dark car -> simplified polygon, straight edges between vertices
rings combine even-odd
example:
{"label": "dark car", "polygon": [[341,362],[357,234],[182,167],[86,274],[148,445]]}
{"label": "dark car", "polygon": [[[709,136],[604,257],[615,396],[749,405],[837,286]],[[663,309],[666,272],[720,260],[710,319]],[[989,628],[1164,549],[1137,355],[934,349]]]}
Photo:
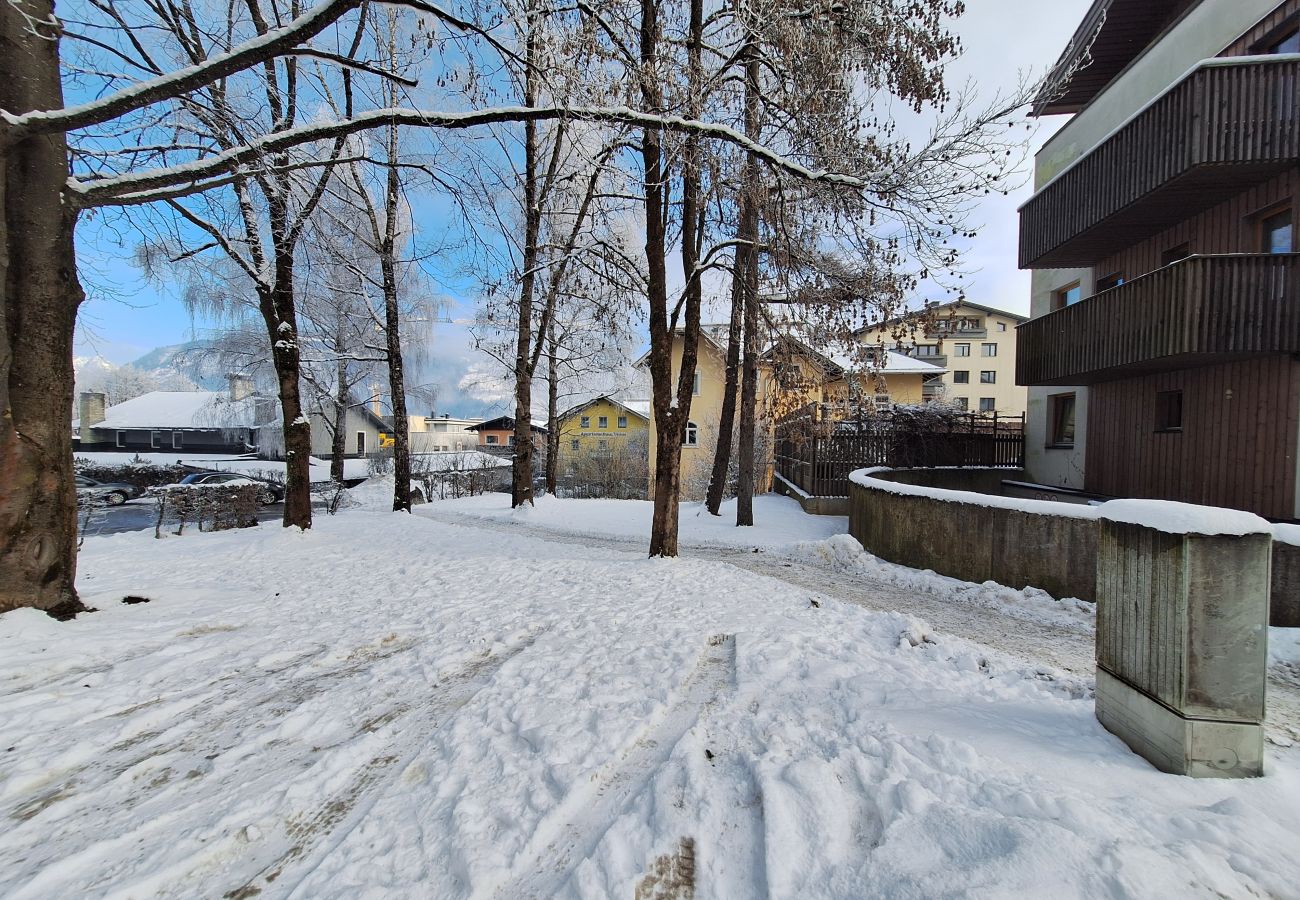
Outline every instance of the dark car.
{"label": "dark car", "polygon": [[248,475],[226,472],[198,472],[186,476],[179,482],[180,486],[200,487],[218,485],[256,484],[262,489],[259,495],[259,501],[264,505],[280,502],[284,497],[284,488],[276,482]]}
{"label": "dark car", "polygon": [[79,496],[86,496],[96,501],[101,501],[111,506],[121,505],[129,499],[133,499],[143,494],[142,490],[133,485],[125,483],[107,483],[82,475],[75,475],[75,486]]}

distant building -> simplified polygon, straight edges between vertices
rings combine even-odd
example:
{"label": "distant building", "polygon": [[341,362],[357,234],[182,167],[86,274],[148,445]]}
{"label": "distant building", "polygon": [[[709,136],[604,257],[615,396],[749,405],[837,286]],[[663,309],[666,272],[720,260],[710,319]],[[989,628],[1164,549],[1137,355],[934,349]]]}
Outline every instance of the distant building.
{"label": "distant building", "polygon": [[[476,434],[478,440],[477,449],[487,452],[512,453],[515,440],[515,420],[507,415],[467,426],[466,430]],[[545,453],[545,442],[546,428],[531,423],[534,447],[540,453]]]}
{"label": "distant building", "polygon": [[447,414],[439,416],[408,416],[408,426],[412,453],[425,453],[476,450],[480,442],[478,433],[472,430],[472,426],[482,424],[482,419],[454,418]]}
{"label": "distant building", "polygon": [[1026,411],[1027,390],[1016,384],[1016,327],[1027,320],[1025,316],[966,301],[954,301],[868,326],[856,334],[864,344],[900,352],[944,370],[925,378],[924,400],[942,400],[973,412],[1021,415]]}

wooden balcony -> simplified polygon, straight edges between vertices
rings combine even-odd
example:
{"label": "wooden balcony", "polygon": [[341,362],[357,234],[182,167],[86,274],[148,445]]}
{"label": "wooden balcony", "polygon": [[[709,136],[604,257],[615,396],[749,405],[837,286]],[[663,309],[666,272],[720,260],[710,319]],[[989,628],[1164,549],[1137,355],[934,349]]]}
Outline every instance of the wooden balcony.
{"label": "wooden balcony", "polygon": [[1086,385],[1149,372],[1164,371],[1269,354],[1300,352],[1300,254],[1240,254],[1213,256],[1193,256],[1017,327],[1017,385]]}
{"label": "wooden balcony", "polygon": [[1165,92],[1108,138],[1038,191],[1020,210],[1020,267],[1025,268],[1085,267],[1145,239],[1297,164],[1300,159],[1300,58],[1285,56],[1210,59]]}

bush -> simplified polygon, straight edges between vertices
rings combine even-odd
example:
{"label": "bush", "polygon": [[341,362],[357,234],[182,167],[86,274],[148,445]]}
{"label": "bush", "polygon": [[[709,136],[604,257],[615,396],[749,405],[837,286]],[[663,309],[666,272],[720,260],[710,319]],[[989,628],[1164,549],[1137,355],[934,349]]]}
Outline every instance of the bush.
{"label": "bush", "polygon": [[193,524],[201,531],[214,531],[257,526],[257,512],[263,488],[254,484],[224,484],[201,487],[154,487],[149,490],[148,495],[155,499],[157,512],[155,536],[162,537],[164,530],[175,526],[174,535],[182,535],[186,524]]}
{"label": "bush", "polygon": [[194,470],[178,465],[162,466],[148,463],[107,465],[93,462],[84,458],[75,458],[74,463],[74,471],[78,474],[103,482],[119,482],[133,485],[143,490],[175,483]]}

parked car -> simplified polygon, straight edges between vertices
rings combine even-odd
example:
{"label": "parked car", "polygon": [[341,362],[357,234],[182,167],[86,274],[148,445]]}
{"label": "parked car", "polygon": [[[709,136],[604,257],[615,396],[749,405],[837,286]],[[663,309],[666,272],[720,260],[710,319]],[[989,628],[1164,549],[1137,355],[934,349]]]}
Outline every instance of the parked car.
{"label": "parked car", "polygon": [[142,495],[143,491],[139,488],[133,485],[125,483],[107,483],[82,475],[75,475],[75,485],[79,496],[88,496],[97,501],[101,501],[111,506],[121,505],[129,499],[133,499]]}
{"label": "parked car", "polygon": [[263,506],[282,501],[284,497],[284,487],[270,480],[228,472],[197,472],[184,477],[176,486],[201,488],[205,486],[251,484],[260,486],[259,501]]}

